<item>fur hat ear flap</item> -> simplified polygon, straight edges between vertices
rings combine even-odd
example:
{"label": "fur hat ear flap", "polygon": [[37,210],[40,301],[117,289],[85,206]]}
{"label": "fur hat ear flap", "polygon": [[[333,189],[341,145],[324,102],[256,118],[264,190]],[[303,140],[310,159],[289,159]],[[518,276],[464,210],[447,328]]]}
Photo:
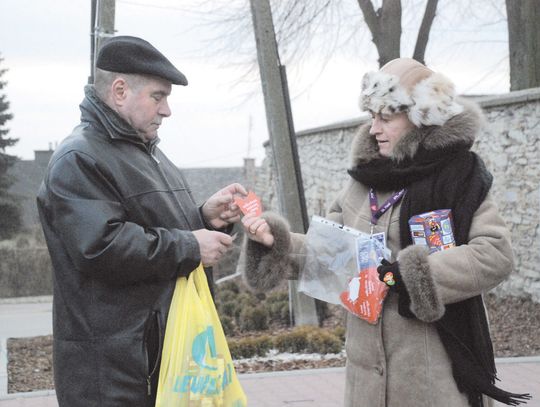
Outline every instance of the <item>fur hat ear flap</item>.
{"label": "fur hat ear flap", "polygon": [[452,82],[443,75],[435,72],[434,74],[415,85],[411,96],[415,103],[410,109],[408,115],[410,120],[419,128],[422,124],[427,126],[434,125],[442,126],[448,120],[463,111],[463,106],[457,103],[454,86]]}

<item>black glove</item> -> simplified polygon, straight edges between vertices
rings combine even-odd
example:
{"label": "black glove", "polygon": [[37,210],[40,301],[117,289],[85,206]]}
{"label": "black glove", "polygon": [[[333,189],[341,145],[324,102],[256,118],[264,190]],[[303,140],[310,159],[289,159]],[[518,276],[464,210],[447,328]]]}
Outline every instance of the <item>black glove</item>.
{"label": "black glove", "polygon": [[405,289],[404,285],[402,281],[401,274],[399,270],[399,265],[397,261],[393,263],[388,262],[386,259],[382,259],[381,265],[378,266],[377,271],[379,275],[379,280],[384,283],[389,287],[391,291],[400,292]]}
{"label": "black glove", "polygon": [[386,259],[383,259],[380,266],[376,269],[379,275],[379,280],[383,282],[388,286],[390,290],[398,294],[398,313],[405,318],[414,318],[415,316],[410,310],[410,299],[409,294],[403,282],[401,274],[399,269],[399,265],[397,261],[393,263],[388,262]]}

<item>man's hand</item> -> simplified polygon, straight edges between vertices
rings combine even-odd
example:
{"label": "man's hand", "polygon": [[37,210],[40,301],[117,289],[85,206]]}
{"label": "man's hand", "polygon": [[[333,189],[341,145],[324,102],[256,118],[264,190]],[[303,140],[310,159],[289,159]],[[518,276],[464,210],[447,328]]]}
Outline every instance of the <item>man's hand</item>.
{"label": "man's hand", "polygon": [[202,266],[212,266],[216,264],[224,253],[225,254],[231,245],[234,239],[227,234],[215,231],[210,231],[206,229],[200,229],[192,232],[197,240],[199,244]]}
{"label": "man's hand", "polygon": [[239,222],[241,213],[239,206],[234,203],[234,195],[239,194],[243,196],[247,196],[247,191],[241,184],[236,183],[228,186],[220,190],[210,197],[205,203],[202,208],[202,213],[205,221],[215,229],[221,229],[232,223]]}
{"label": "man's hand", "polygon": [[245,232],[249,239],[257,242],[262,244],[267,247],[272,247],[274,243],[274,237],[270,228],[270,227],[264,218],[250,215],[247,215],[242,218],[242,222]]}

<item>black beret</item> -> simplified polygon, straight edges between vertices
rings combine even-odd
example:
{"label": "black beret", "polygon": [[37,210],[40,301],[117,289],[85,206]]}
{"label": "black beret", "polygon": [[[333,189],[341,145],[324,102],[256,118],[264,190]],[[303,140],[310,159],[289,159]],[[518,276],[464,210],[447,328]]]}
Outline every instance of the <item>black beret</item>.
{"label": "black beret", "polygon": [[136,37],[128,36],[117,36],[109,39],[103,44],[99,51],[96,62],[96,67],[106,71],[135,74],[142,74],[153,75],[167,80],[177,85],[187,85],[188,82],[186,78],[166,57],[147,41]]}

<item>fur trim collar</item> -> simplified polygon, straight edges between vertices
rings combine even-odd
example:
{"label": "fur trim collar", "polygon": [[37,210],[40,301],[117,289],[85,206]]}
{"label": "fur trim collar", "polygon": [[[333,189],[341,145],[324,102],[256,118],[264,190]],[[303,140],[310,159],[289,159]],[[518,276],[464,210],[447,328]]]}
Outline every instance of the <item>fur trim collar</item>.
{"label": "fur trim collar", "polygon": [[[459,114],[451,118],[441,126],[424,126],[414,129],[402,137],[395,146],[391,158],[398,162],[408,158],[413,158],[421,145],[425,150],[438,150],[452,147],[459,144],[471,146],[482,126],[484,118],[478,104],[459,97],[456,102],[460,104],[463,111]],[[353,167],[357,165],[381,158],[375,138],[369,134],[370,123],[361,126],[353,141],[352,148],[351,163]]]}

